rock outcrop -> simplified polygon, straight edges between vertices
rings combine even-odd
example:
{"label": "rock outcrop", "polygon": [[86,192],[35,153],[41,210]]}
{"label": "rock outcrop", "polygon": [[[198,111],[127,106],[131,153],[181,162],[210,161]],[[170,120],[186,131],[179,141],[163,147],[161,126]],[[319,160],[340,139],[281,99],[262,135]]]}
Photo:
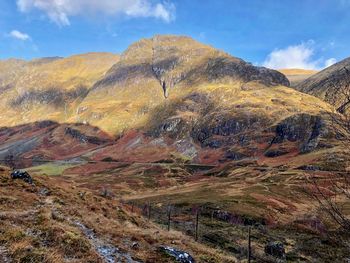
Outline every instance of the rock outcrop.
{"label": "rock outcrop", "polygon": [[276,241],[272,241],[274,242],[269,242],[265,247],[265,253],[279,259],[285,259],[286,257],[284,245],[282,242]]}

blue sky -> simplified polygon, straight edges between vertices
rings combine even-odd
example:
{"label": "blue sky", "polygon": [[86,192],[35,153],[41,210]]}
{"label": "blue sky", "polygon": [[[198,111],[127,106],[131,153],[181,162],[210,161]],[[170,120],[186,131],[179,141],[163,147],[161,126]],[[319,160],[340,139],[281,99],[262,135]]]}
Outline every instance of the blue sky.
{"label": "blue sky", "polygon": [[164,1],[160,0],[0,0],[0,59],[15,57],[27,59],[50,56],[63,56],[94,51],[103,51],[121,53],[130,44],[138,39],[158,34],[171,34],[188,35],[200,41],[211,45],[256,64],[276,68],[314,68],[319,69],[350,56],[350,0],[168,0]]}

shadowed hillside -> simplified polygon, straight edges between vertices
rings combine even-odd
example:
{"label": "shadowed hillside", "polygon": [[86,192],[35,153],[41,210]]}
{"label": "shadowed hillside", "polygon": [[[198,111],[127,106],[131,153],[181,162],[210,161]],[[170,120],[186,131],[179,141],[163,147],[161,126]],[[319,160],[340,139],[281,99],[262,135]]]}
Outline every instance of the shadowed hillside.
{"label": "shadowed hillside", "polygon": [[349,109],[350,99],[350,58],[348,58],[331,66],[316,74],[297,85],[296,89],[301,91],[315,96],[331,104],[336,107],[339,112],[343,113]]}

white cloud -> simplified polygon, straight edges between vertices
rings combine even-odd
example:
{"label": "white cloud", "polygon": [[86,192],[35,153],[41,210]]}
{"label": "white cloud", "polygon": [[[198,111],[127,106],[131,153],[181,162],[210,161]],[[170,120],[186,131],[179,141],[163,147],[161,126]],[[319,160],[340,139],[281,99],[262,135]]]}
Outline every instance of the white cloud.
{"label": "white cloud", "polygon": [[327,59],[325,62],[325,67],[327,67],[331,66],[337,62],[338,61],[334,58],[329,58],[331,59]]}
{"label": "white cloud", "polygon": [[70,25],[70,17],[79,15],[100,14],[112,16],[113,15],[124,14],[131,17],[152,17],[160,19],[166,22],[170,22],[174,19],[175,7],[171,2],[164,2],[155,4],[150,0],[17,0],[17,6],[21,12],[29,12],[34,9],[37,9],[47,14],[50,19],[59,25],[64,26]]}
{"label": "white cloud", "polygon": [[17,30],[14,30],[10,32],[9,35],[10,37],[20,40],[24,41],[29,40],[31,39],[29,35],[21,32]]}
{"label": "white cloud", "polygon": [[321,58],[317,59],[314,58],[315,50],[314,45],[314,41],[310,40],[310,41],[298,45],[294,45],[281,49],[276,49],[269,54],[266,59],[263,63],[263,66],[270,68],[276,69],[293,68],[308,69],[317,70],[322,68],[327,67],[335,63],[337,61],[333,58],[325,60]]}

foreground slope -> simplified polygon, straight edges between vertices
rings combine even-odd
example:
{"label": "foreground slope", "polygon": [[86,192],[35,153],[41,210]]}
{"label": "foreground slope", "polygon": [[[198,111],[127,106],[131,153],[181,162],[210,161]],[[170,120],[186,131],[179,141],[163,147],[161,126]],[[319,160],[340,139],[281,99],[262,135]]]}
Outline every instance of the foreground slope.
{"label": "foreground slope", "polygon": [[237,262],[234,258],[226,255],[223,251],[212,249],[196,242],[192,239],[174,231],[168,232],[142,218],[137,211],[131,212],[130,207],[126,206],[115,200],[114,196],[104,196],[100,194],[94,194],[83,188],[77,189],[73,183],[57,177],[38,176],[34,178],[34,185],[30,185],[20,180],[12,180],[9,176],[10,170],[4,167],[0,167],[0,262],[30,262],[34,263],[53,262],[126,262],[130,263],[145,262],[172,262],[174,261],[159,250],[159,246],[170,246],[188,252],[199,262]]}
{"label": "foreground slope", "polygon": [[314,75],[302,82],[297,85],[296,88],[298,90],[310,94],[319,98],[335,106],[338,111],[343,113],[348,110],[350,102],[350,57],[342,61],[335,64]]}

